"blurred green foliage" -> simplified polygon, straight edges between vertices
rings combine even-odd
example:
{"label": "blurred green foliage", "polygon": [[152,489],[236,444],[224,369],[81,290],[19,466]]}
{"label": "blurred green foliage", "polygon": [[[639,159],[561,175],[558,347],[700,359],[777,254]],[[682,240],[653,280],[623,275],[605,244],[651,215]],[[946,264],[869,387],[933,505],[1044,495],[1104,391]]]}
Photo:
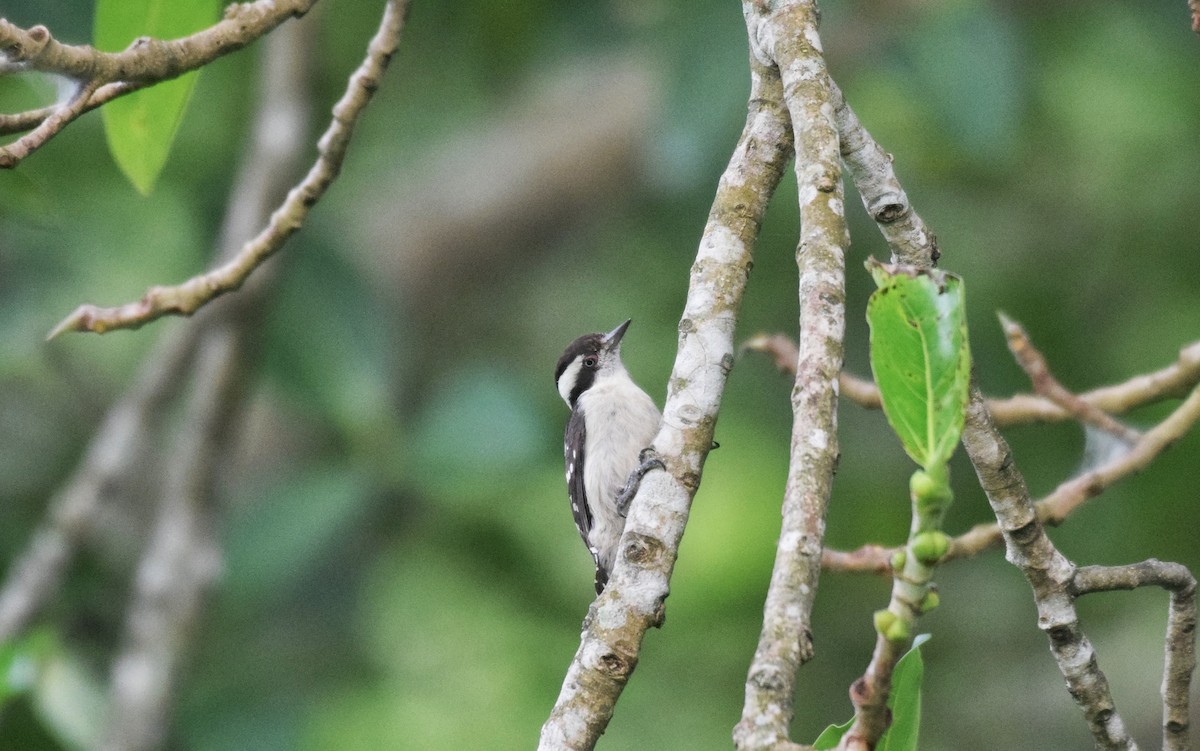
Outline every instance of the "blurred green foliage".
{"label": "blurred green foliage", "polygon": [[[697,0],[684,9],[662,2],[416,3],[399,53],[358,131],[340,180],[284,252],[282,281],[266,321],[243,432],[261,448],[223,472],[225,572],[186,671],[172,747],[188,750],[530,748],[557,694],[591,595],[589,560],[572,527],[562,481],[560,430],[567,414],[550,379],[559,350],[576,335],[634,318],[624,355],[635,378],[662,401],[690,264],[717,179],[740,129],[748,86],[744,27],[737,3]],[[865,124],[892,154],[913,203],[938,234],[945,265],[971,285],[972,352],[986,392],[1025,390],[992,312],[1001,307],[1026,326],[1066,386],[1081,390],[1166,365],[1200,328],[1195,296],[1200,114],[1200,49],[1180,2],[1057,4],[971,0],[861,3],[824,2],[823,40],[832,71]],[[107,406],[128,386],[152,342],[189,321],[162,321],[135,333],[42,339],[78,302],[121,303],[205,268],[253,106],[257,45],[206,68],[154,194],[138,196],[110,160],[97,114],[87,115],[0,182],[0,555],[6,567],[23,548],[50,496],[72,469]],[[381,285],[363,258],[398,186],[437,184],[421,171],[425,157],[450,139],[500,120],[542,80],[605,55],[639,61],[656,80],[655,117],[642,124],[644,176],[516,250],[473,262],[482,278],[441,273],[431,298]],[[744,356],[735,367],[675,574],[664,630],[648,634],[639,667],[601,744],[610,749],[727,748],[760,624],[786,470],[790,386],[765,359]],[[922,748],[1090,748],[1090,738],[1048,654],[1025,583],[997,551],[938,571],[942,605],[921,623],[938,638],[926,648]],[[1051,534],[1078,563],[1117,563],[1156,557],[1198,566],[1193,478],[1200,439],[1189,435],[1147,471],[1110,489]],[[908,462],[881,415],[842,405],[841,460],[828,522],[830,545],[897,544],[906,536]],[[816,658],[802,670],[794,737],[809,738],[851,709],[845,692],[869,660],[872,612],[887,601],[886,581],[832,574],[823,577],[815,617]],[[1127,724],[1144,743],[1155,737],[1165,597],[1140,591],[1080,603]],[[133,551],[125,561],[87,554],[45,619],[82,675],[104,676],[120,631]],[[796,330],[795,186],[786,179],[766,221],[738,334]],[[379,4],[332,0],[317,7],[315,111],[324,118],[375,25]],[[1077,426],[1013,428],[1008,437],[1036,495],[1077,470],[1084,442]],[[873,284],[859,263],[888,251],[852,194],[847,364],[868,373],[865,306]],[[16,697],[0,717],[0,751],[70,748],[28,699]],[[17,24],[45,23],[65,42],[89,42],[90,2],[8,2],[5,14]],[[951,462],[956,502],[945,523],[952,534],[990,517],[962,453]],[[54,96],[52,81],[0,78],[0,109],[14,111]],[[1166,414],[1159,406],[1130,417],[1143,426]]]}

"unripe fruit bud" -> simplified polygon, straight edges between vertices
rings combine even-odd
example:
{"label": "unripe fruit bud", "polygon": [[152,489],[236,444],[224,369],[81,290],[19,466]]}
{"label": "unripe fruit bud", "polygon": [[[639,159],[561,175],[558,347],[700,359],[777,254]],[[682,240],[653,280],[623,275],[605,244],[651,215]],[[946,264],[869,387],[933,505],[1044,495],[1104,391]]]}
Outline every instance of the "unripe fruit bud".
{"label": "unripe fruit bud", "polygon": [[875,611],[873,618],[876,631],[881,635],[886,637],[889,629],[893,627],[894,623],[898,620],[896,615],[887,609]]}
{"label": "unripe fruit bud", "polygon": [[883,635],[887,639],[892,642],[906,642],[910,637],[910,628],[908,622],[902,619],[896,618]]}
{"label": "unripe fruit bud", "polygon": [[919,610],[922,615],[929,612],[936,608],[940,603],[940,598],[937,592],[933,590],[926,593],[919,606]]}
{"label": "unripe fruit bud", "polygon": [[910,543],[911,551],[918,561],[927,566],[931,566],[937,563],[948,552],[949,540],[945,534],[940,531],[930,531],[918,534]]}

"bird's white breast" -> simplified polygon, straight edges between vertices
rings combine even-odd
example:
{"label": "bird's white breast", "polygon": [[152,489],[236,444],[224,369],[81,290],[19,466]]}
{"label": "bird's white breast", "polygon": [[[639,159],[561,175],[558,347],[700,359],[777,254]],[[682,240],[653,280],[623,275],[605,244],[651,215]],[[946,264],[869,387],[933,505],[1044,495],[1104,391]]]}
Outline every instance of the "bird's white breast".
{"label": "bird's white breast", "polygon": [[595,549],[605,570],[611,570],[615,557],[616,547],[626,521],[616,513],[615,499],[639,461],[639,452],[650,445],[657,431],[660,415],[653,401],[622,372],[599,380],[579,397],[579,402],[586,416],[587,430],[584,449],[584,485],[593,517],[593,525],[588,544]]}

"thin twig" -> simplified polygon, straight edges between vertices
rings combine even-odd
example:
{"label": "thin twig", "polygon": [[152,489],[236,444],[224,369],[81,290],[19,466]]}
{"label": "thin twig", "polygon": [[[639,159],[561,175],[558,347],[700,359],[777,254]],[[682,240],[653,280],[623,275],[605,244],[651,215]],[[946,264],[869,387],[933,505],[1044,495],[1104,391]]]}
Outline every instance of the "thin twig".
{"label": "thin twig", "polygon": [[1142,436],[1127,452],[1105,464],[1063,483],[1039,504],[1039,513],[1046,522],[1053,525],[1059,524],[1081,504],[1102,492],[1118,480],[1144,468],[1160,454],[1189,431],[1200,419],[1200,389],[1199,387],[1166,418]]}
{"label": "thin twig", "polygon": [[733,362],[735,322],[752,262],[752,252],[769,201],[792,154],[787,114],[782,106],[779,79],[755,65],[746,125],[719,183],[691,273],[687,300],[679,328],[679,345],[666,402],[663,424],[653,443],[669,471],[648,473],[633,501],[616,565],[605,592],[591,606],[578,650],[566,674],[559,697],[540,734],[540,751],[592,749],[612,717],[615,705],[635,666],[646,630],[663,622],[663,605],[678,549],[711,440],[726,379]]}
{"label": "thin twig", "polygon": [[[1141,470],[1175,442],[1188,433],[1200,420],[1200,390],[1197,390],[1160,423],[1144,433],[1128,451],[1081,475],[1063,482],[1050,494],[1036,503],[1038,520],[1053,526],[1059,525],[1082,504],[1120,480]],[[824,552],[823,566],[834,571],[890,574],[890,557],[900,548],[866,545],[850,552],[828,549]],[[975,556],[1002,543],[1004,538],[998,523],[992,522],[978,525],[951,540],[944,562]]]}
{"label": "thin twig", "polygon": [[[1109,414],[1122,414],[1137,408],[1168,399],[1184,398],[1200,381],[1200,340],[1182,348],[1176,361],[1160,370],[1135,376],[1124,382],[1094,389],[1077,395],[1079,399]],[[1057,422],[1075,419],[1074,415],[1046,397],[1026,394],[1003,398],[988,398],[986,402],[995,424],[1002,427],[1040,422]],[[783,334],[756,334],[743,344],[740,350],[767,353],[782,372],[794,376],[796,344]],[[843,371],[839,377],[840,395],[866,409],[879,409],[881,405],[878,388],[873,382]]]}
{"label": "thin twig", "polygon": [[301,227],[311,209],[337,177],[356,123],[379,85],[380,79],[398,43],[410,0],[393,0],[387,3],[383,21],[370,43],[366,57],[350,78],[346,91],[333,109],[333,119],[318,143],[318,158],[302,181],[292,189],[261,232],[245,244],[237,256],[219,267],[176,286],[158,286],[150,288],[141,300],[116,307],[105,308],[84,304],[53,329],[48,339],[67,331],[88,331],[103,333],[118,329],[134,329],[165,315],[190,315],[217,296],[238,289],[255,269],[282,247],[288,238]]}
{"label": "thin twig", "polygon": [[1140,437],[1139,432],[1120,423],[1103,411],[1065,388],[1053,374],[1044,356],[1033,344],[1024,328],[1018,323],[1001,312],[999,318],[1006,337],[1009,350],[1030,379],[1036,393],[1052,401],[1081,422],[1091,425],[1115,436],[1128,444],[1136,443]]}
{"label": "thin twig", "polygon": [[99,86],[98,82],[90,81],[81,84],[68,101],[53,108],[50,114],[28,134],[7,147],[0,147],[0,168],[13,167],[59,132],[69,123],[85,111],[88,102]]}
{"label": "thin twig", "polygon": [[748,671],[742,715],[732,734],[739,750],[773,749],[787,743],[793,712],[796,672],[813,654],[811,614],[818,587],[826,514],[838,452],[837,423],[837,377],[842,367],[845,320],[845,250],[850,241],[844,218],[844,199],[837,127],[834,121],[829,81],[818,39],[816,5],[810,0],[775,3],[769,11],[756,2],[742,2],[754,62],[776,66],[783,84],[782,94],[790,115],[795,145],[801,233],[797,254],[799,270],[800,331],[792,396],[793,422],[788,476],[782,504],[782,522],[758,646]]}
{"label": "thin twig", "polygon": [[[6,147],[0,147],[0,168],[12,168],[78,116],[92,107],[93,94],[106,85],[120,83],[142,86],[171,79],[201,67],[224,55],[242,48],[270,31],[288,18],[305,14],[317,0],[259,0],[228,5],[223,20],[189,36],[173,40],[159,40],[147,37],[138,38],[125,51],[114,53],[101,52],[90,46],[65,45],[57,41],[44,25],[23,29],[0,17],[0,47],[4,52],[4,72],[37,71],[60,75],[77,81],[87,95],[73,99],[71,106],[54,108],[32,131]],[[105,91],[109,99],[124,93],[130,89]],[[28,122],[29,113],[17,115],[16,124]]]}
{"label": "thin twig", "polygon": [[[43,107],[9,115],[0,114],[0,136],[34,129],[58,110],[58,104]],[[130,83],[126,82],[117,82],[103,85],[96,89],[87,99],[79,115],[97,108],[119,97],[150,85],[151,82]]]}

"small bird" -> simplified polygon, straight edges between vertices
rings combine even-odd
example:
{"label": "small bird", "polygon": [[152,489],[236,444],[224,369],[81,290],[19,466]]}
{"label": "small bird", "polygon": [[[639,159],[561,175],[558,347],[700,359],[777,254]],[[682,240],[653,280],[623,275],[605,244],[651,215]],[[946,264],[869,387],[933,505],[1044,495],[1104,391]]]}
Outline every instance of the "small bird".
{"label": "small bird", "polygon": [[631,322],[627,320],[610,332],[587,334],[573,341],[558,360],[555,377],[558,391],[572,411],[565,430],[564,449],[568,494],[575,523],[596,564],[595,590],[598,595],[603,591],[615,561],[619,541],[624,528],[626,509],[641,478],[649,469],[663,466],[648,448],[658,430],[660,414],[652,399],[631,379],[620,357],[620,343]]}

